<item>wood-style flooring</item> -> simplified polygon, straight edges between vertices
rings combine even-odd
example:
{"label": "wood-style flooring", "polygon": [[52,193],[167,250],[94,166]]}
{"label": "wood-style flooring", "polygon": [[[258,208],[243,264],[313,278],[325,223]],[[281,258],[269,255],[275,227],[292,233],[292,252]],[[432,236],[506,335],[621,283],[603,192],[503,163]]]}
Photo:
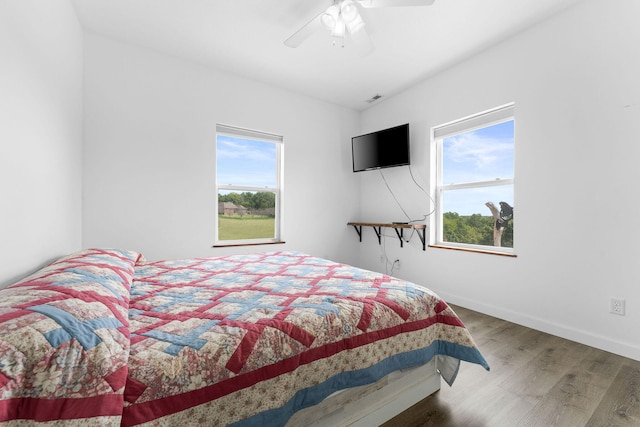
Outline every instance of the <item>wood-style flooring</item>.
{"label": "wood-style flooring", "polygon": [[456,306],[452,306],[470,331],[481,351],[491,366],[490,373],[476,365],[463,362],[455,382],[451,388],[443,380],[441,390],[384,424],[384,427],[447,426],[482,427],[554,426],[567,427],[640,426],[640,362],[567,340]]}

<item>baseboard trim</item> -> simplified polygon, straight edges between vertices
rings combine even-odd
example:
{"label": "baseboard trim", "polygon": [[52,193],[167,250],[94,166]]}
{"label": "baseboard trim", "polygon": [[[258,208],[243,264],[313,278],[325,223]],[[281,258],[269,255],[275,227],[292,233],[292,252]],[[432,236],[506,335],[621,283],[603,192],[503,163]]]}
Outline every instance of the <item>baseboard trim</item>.
{"label": "baseboard trim", "polygon": [[442,292],[438,292],[439,296],[449,303],[508,321],[520,325],[554,335],[559,337],[613,353],[621,356],[640,361],[640,347],[634,345],[630,343],[614,340],[608,337],[552,322],[533,316],[531,316],[500,307],[475,301],[467,298]]}

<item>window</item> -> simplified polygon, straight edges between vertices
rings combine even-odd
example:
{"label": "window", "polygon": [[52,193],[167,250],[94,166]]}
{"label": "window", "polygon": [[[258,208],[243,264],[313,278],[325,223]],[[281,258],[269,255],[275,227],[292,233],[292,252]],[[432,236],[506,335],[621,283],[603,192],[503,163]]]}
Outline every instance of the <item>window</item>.
{"label": "window", "polygon": [[282,192],[281,179],[283,138],[276,135],[222,125],[217,125],[216,146],[216,183],[217,205],[215,246],[269,243],[281,242],[281,221]]}
{"label": "window", "polygon": [[433,132],[436,178],[435,198],[436,202],[435,229],[435,244],[472,249],[513,253],[514,161],[514,106],[512,104],[434,128]]}

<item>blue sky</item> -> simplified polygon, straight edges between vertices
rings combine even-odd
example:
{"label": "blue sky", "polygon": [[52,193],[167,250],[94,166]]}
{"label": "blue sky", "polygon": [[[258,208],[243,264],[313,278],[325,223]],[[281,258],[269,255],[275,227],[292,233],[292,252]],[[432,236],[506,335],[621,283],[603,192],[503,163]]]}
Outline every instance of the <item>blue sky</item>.
{"label": "blue sky", "polygon": [[[512,178],[514,173],[514,122],[510,121],[447,138],[443,142],[443,184],[456,184],[469,182],[494,180],[498,178]],[[443,212],[456,212],[462,215],[467,215],[478,213],[487,216],[492,215],[484,203],[491,201],[499,208],[499,201],[504,201],[513,206],[513,186],[497,186],[480,189],[468,189],[445,192],[445,198],[443,202]]]}
{"label": "blue sky", "polygon": [[[497,178],[512,178],[514,169],[513,157],[514,143],[514,121],[506,122],[447,138],[443,141],[444,159],[443,172],[444,184],[471,182],[481,180],[493,180]],[[217,176],[219,184],[264,187],[276,187],[277,171],[276,143],[251,140],[222,135],[217,135]],[[443,204],[443,212],[457,212],[462,215],[468,215],[476,213],[487,216],[492,215],[484,203],[491,201],[498,207],[501,200],[513,205],[513,185],[475,189],[467,189],[446,192]]]}
{"label": "blue sky", "polygon": [[276,143],[251,140],[222,135],[218,135],[216,156],[217,162],[217,182],[221,185],[234,185],[264,187],[276,187],[277,170]]}

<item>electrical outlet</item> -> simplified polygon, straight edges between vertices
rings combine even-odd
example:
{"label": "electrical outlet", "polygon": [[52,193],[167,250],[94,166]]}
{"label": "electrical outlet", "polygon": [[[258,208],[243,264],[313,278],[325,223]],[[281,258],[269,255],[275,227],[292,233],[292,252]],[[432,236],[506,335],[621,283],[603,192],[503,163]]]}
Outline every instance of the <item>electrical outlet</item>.
{"label": "electrical outlet", "polygon": [[611,298],[610,303],[610,313],[623,316],[625,315],[625,300],[620,298]]}
{"label": "electrical outlet", "polygon": [[398,259],[394,260],[392,267],[395,270],[399,270],[401,266],[400,261],[401,260]]}

